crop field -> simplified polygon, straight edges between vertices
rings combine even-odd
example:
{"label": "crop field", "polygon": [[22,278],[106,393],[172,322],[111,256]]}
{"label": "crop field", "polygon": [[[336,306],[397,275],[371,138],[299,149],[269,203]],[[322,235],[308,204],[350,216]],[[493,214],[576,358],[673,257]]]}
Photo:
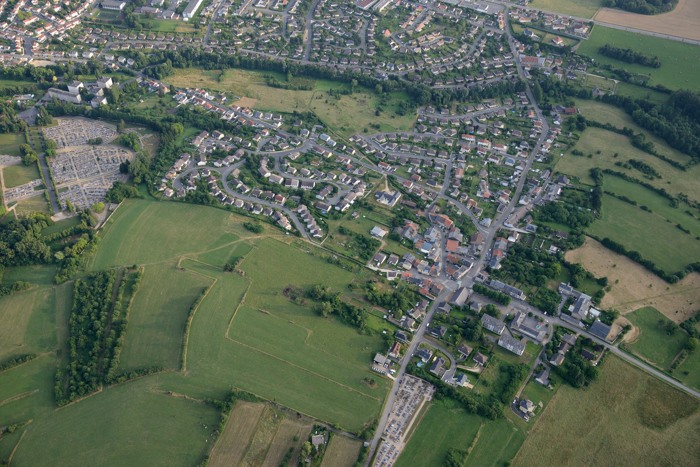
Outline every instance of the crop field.
{"label": "crop field", "polygon": [[146,267],[140,284],[132,303],[128,321],[125,340],[121,355],[120,367],[128,369],[157,366],[165,368],[179,369],[184,327],[191,305],[202,290],[210,285],[211,280],[188,271],[178,270],[175,265],[165,263]]}
{"label": "crop field", "polygon": [[332,438],[324,454],[323,460],[321,464],[322,467],[352,467],[358,458],[360,450],[362,446],[360,442],[343,436],[335,435]]}
{"label": "crop field", "polygon": [[585,391],[562,386],[529,434],[522,448],[512,462],[514,466],[539,465],[544,458],[553,465],[694,465],[700,457],[700,415],[697,401],[632,367],[612,355],[608,357],[601,368],[600,377]]}
{"label": "crop field", "polygon": [[579,1],[569,0],[535,0],[529,4],[535,8],[576,16],[589,18],[593,17],[598,10],[602,5],[602,0],[583,0]]}
{"label": "crop field", "polygon": [[700,274],[695,273],[674,284],[669,284],[626,257],[612,252],[593,239],[586,238],[584,245],[578,249],[567,252],[566,259],[571,262],[579,263],[597,277],[608,277],[608,282],[611,287],[600,304],[604,308],[613,308],[624,314],[646,306],[654,307],[675,323],[679,323],[692,316],[696,311],[700,302]]}
{"label": "crop field", "polygon": [[188,466],[198,464],[205,453],[207,439],[211,439],[218,415],[214,408],[202,403],[168,395],[150,388],[146,378],[128,384],[116,386],[77,403],[48,413],[28,426],[13,459],[13,465],[139,465]]}
{"label": "crop field", "polygon": [[28,166],[21,164],[17,165],[7,166],[3,168],[2,167],[4,187],[9,188],[15,187],[40,178],[37,166],[35,164]]}
{"label": "crop field", "polygon": [[299,78],[297,79],[313,87],[309,90],[287,90],[268,86],[265,81],[265,75],[271,75],[284,82],[285,78],[277,74],[236,70],[210,71],[190,68],[183,70],[175,70],[175,75],[165,78],[167,82],[180,87],[195,86],[217,91],[230,92],[244,99],[238,105],[252,106],[260,110],[286,113],[312,111],[327,125],[345,136],[358,132],[372,124],[380,126],[381,131],[391,131],[411,129],[417,117],[414,113],[401,116],[396,113],[399,103],[407,98],[403,93],[394,93],[390,95],[388,101],[380,115],[374,115],[379,99],[373,90],[358,89],[354,94],[336,97],[326,94],[329,89],[344,90],[349,87],[345,83]]}
{"label": "crop field", "polygon": [[[25,143],[25,139],[23,134],[19,133],[15,134],[11,133],[7,133],[3,134],[0,134],[0,155],[20,156],[19,146]],[[3,80],[0,83],[0,88],[2,88],[2,83],[7,82]],[[24,84],[30,84],[27,82],[20,82]]]}
{"label": "crop field", "polygon": [[630,313],[625,316],[635,327],[639,328],[639,335],[632,343],[628,344],[630,350],[664,370],[668,370],[676,356],[687,342],[688,335],[678,329],[673,335],[669,335],[664,327],[672,322],[653,307],[645,307]]}
{"label": "crop field", "polygon": [[680,0],[674,9],[669,12],[656,15],[649,15],[637,14],[617,9],[605,8],[600,9],[595,19],[599,21],[669,35],[696,40],[700,40],[700,4],[692,0]]}
{"label": "crop field", "polygon": [[[650,85],[662,84],[671,89],[681,89],[700,90],[700,67],[697,66],[700,61],[700,48],[694,45],[605,27],[595,26],[588,40],[582,42],[578,49],[577,53],[591,57],[598,63],[611,65],[635,73],[651,76]],[[613,44],[617,47],[628,48],[646,55],[658,56],[661,62],[661,68],[651,68],[640,65],[623,62],[603,56],[598,52],[599,48],[606,44]],[[657,23],[661,15],[647,16],[650,23]],[[638,17],[645,15],[634,15]]]}
{"label": "crop field", "polygon": [[[649,213],[609,195],[604,195],[601,217],[590,226],[588,231],[601,238],[607,237],[621,244],[629,250],[638,251],[643,257],[652,261],[659,267],[670,273],[679,271],[696,258],[700,257],[700,242],[694,237],[679,230],[673,223],[665,222],[660,222],[657,215]],[[673,248],[659,249],[661,244],[673,245]]]}
{"label": "crop field", "polygon": [[477,467],[485,466],[496,467],[509,464],[522,445],[526,437],[525,432],[517,427],[511,421],[506,418],[493,421],[484,421],[479,432],[477,441],[467,459],[466,465]]}
{"label": "crop field", "polygon": [[[700,174],[700,166],[694,165],[686,171],[679,170],[662,160],[633,147],[626,136],[597,128],[587,128],[582,134],[576,145],[572,148],[582,152],[584,156],[578,156],[568,152],[558,160],[555,167],[557,171],[577,178],[583,183],[593,185],[590,175],[591,168],[609,169],[624,173],[636,179],[644,180],[653,186],[664,189],[673,195],[684,192],[691,200],[700,200],[700,188],[696,182]],[[635,159],[646,163],[659,173],[661,177],[653,180],[644,179],[644,175],[635,169],[616,166],[616,162],[626,162],[631,159]],[[672,157],[669,153],[657,145],[657,149],[663,154]]]}
{"label": "crop field", "polygon": [[248,447],[258,425],[258,423],[266,407],[264,403],[253,403],[240,401],[236,403],[229,417],[225,428],[213,449],[210,455],[209,465],[213,467],[220,466],[235,465],[239,465],[246,453]]}

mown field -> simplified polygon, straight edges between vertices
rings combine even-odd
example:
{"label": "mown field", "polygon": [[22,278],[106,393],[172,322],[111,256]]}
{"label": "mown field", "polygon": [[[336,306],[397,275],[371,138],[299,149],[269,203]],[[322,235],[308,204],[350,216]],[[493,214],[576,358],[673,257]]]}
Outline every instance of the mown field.
{"label": "mown field", "polygon": [[[0,134],[0,155],[20,156],[19,146],[25,143],[25,139],[23,134],[19,133],[15,134],[11,133]],[[0,83],[0,90],[3,86],[1,85],[8,82],[3,79]],[[16,83],[29,84],[26,82],[18,82]]]}
{"label": "mown field", "polygon": [[688,336],[683,331],[679,330],[669,334],[667,325],[674,324],[657,310],[651,307],[645,307],[630,313],[625,316],[635,327],[639,328],[639,334],[635,341],[627,345],[630,350],[634,353],[651,362],[663,370],[668,370],[672,362],[687,342]]}
{"label": "mown field", "polygon": [[352,467],[358,458],[362,446],[360,442],[343,436],[336,435],[332,437],[324,455],[322,463],[322,467]]}
{"label": "mown field", "polygon": [[[649,213],[609,195],[604,195],[601,217],[592,224],[588,230],[591,234],[601,238],[607,237],[621,244],[629,250],[638,251],[643,257],[652,261],[659,267],[670,273],[679,271],[700,256],[700,242],[692,236],[681,231],[672,223],[666,222],[653,213]],[[669,245],[669,248],[658,248],[664,244]]]}
{"label": "mown field", "polygon": [[451,401],[434,401],[430,407],[409,441],[397,462],[397,466],[426,466],[444,465],[445,457],[450,449],[469,450],[469,454],[466,459],[466,466],[499,466],[507,464],[517,452],[526,436],[524,431],[517,427],[508,418],[490,421],[466,412]]}
{"label": "mown field", "polygon": [[3,181],[6,189],[18,186],[40,178],[37,166],[35,164],[28,166],[21,164],[19,165],[7,166],[2,169],[3,173]]}
{"label": "mown field", "polygon": [[567,386],[561,387],[513,460],[512,465],[517,466],[541,465],[542,459],[553,465],[695,465],[700,457],[700,417],[697,400],[676,390],[632,367],[615,357],[609,355],[602,367],[599,379],[586,390],[574,389]]}
{"label": "mown field", "polygon": [[[650,85],[662,84],[671,89],[681,89],[700,90],[700,69],[697,65],[700,61],[700,48],[690,44],[624,31],[617,29],[595,26],[588,40],[582,42],[578,49],[577,53],[591,57],[598,63],[607,64],[635,73],[651,76]],[[620,48],[628,48],[646,55],[658,56],[661,62],[661,68],[652,68],[619,61],[601,55],[598,51],[604,44],[612,44]]]}
{"label": "mown field", "polygon": [[602,5],[602,0],[583,0],[579,1],[569,0],[535,0],[529,4],[535,8],[576,16],[590,18],[594,15]]}
{"label": "mown field", "polygon": [[407,95],[400,93],[392,93],[379,116],[374,113],[380,100],[374,91],[359,88],[354,94],[335,97],[328,94],[329,90],[345,90],[350,87],[344,83],[304,78],[293,78],[297,84],[311,86],[310,90],[288,90],[267,86],[264,76],[269,75],[284,83],[287,78],[280,74],[238,70],[212,71],[191,68],[175,70],[175,75],[166,78],[167,82],[179,87],[190,87],[194,86],[231,93],[243,99],[237,104],[254,107],[260,110],[286,113],[312,111],[329,127],[343,136],[349,136],[373,125],[379,125],[381,131],[393,131],[410,129],[416,121],[415,112],[402,116],[396,113],[399,103],[407,99]]}

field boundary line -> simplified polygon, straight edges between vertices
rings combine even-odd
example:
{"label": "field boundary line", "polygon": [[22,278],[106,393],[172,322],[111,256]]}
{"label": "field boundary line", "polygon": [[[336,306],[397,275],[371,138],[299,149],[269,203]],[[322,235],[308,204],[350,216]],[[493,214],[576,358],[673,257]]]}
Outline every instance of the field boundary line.
{"label": "field boundary line", "polygon": [[352,392],[355,392],[363,396],[380,402],[380,399],[369,395],[351,387],[308,369],[289,361],[255,347],[244,343],[229,337],[225,337],[230,341],[242,346],[250,349],[299,369],[344,388]]}
{"label": "field boundary line", "polygon": [[[9,456],[7,461],[7,465],[10,466],[12,462],[12,460],[25,435],[26,435],[27,429],[25,428],[22,434],[13,449]],[[27,423],[31,423],[31,420],[30,422]]]}
{"label": "field boundary line", "polygon": [[245,301],[248,293],[252,285],[252,280],[248,280],[248,284],[245,291],[231,317],[228,324],[224,337],[228,339],[230,338],[229,333],[233,322],[239,310]]}
{"label": "field boundary line", "polygon": [[30,396],[40,391],[38,390],[40,389],[35,389],[31,391],[26,391],[22,393],[17,394],[6,399],[0,401],[0,407],[4,406],[5,405]]}
{"label": "field boundary line", "polygon": [[[180,371],[186,374],[187,370],[187,355],[189,339],[189,335],[191,328],[191,324],[201,304],[206,298],[218,281],[218,278],[213,278],[213,282],[209,285],[201,296],[197,298],[189,314],[185,324],[185,329],[183,333],[181,356],[181,366]],[[206,275],[199,273],[206,277]]]}

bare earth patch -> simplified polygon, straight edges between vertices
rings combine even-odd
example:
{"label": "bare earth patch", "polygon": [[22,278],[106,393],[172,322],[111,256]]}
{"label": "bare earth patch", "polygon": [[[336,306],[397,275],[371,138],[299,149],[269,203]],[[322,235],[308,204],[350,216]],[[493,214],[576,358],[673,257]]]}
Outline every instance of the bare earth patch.
{"label": "bare earth patch", "polygon": [[567,252],[566,257],[568,261],[580,264],[597,277],[606,276],[611,289],[606,294],[601,304],[602,308],[613,308],[625,314],[646,306],[653,306],[674,322],[679,323],[692,316],[700,306],[700,274],[694,273],[687,276],[681,281],[675,284],[669,284],[631,260],[607,249],[591,238],[586,238],[584,245],[578,249]]}
{"label": "bare earth patch", "polygon": [[597,21],[673,36],[696,40],[700,40],[700,3],[696,0],[679,0],[678,5],[670,12],[657,15],[645,15],[627,12],[622,10],[606,8],[601,8],[593,18]]}

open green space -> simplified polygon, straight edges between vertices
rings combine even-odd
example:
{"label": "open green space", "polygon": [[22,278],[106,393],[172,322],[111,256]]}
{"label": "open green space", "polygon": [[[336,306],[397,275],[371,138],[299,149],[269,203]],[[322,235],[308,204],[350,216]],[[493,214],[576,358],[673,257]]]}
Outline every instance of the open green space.
{"label": "open green space", "polygon": [[[629,204],[609,195],[604,195],[601,217],[590,226],[588,232],[600,238],[607,237],[623,245],[626,249],[637,251],[645,258],[650,260],[662,269],[670,273],[676,272],[682,269],[696,258],[700,257],[700,242],[694,237],[679,230],[673,223],[661,221],[656,214],[647,212],[638,207]],[[659,245],[667,245],[669,248],[659,248]]]}
{"label": "open green space", "polygon": [[[662,188],[673,195],[684,193],[692,200],[700,200],[700,187],[696,182],[700,173],[700,166],[695,165],[684,171],[678,169],[664,161],[632,146],[626,136],[598,128],[587,128],[582,134],[573,149],[581,151],[584,155],[575,155],[570,151],[558,159],[555,168],[558,172],[576,177],[583,183],[592,185],[593,181],[590,176],[590,170],[594,168],[609,169],[626,174],[636,179],[643,180],[656,188]],[[656,178],[652,180],[645,179],[643,174],[634,168],[628,168],[615,165],[616,162],[626,163],[631,159],[641,161],[650,166],[660,174],[661,178]],[[661,154],[669,154],[664,151],[660,150]]]}
{"label": "open green space", "polygon": [[581,17],[592,18],[601,6],[603,2],[600,0],[581,0],[577,1],[573,0],[535,0],[529,5],[539,9]]}
{"label": "open green space", "polygon": [[[11,133],[0,134],[0,155],[20,156],[19,146],[25,143],[25,139],[23,134],[19,133],[15,134]],[[0,81],[1,84],[5,81]]]}
{"label": "open green space", "polygon": [[673,375],[687,385],[696,389],[700,389],[700,353],[697,349],[688,356],[674,372]]}
{"label": "open green space", "polygon": [[214,408],[203,403],[169,395],[152,388],[146,378],[117,386],[59,410],[51,411],[28,426],[13,459],[13,465],[138,465],[189,466],[199,464],[208,447],[206,439],[211,439],[219,416]]}
{"label": "open green space", "polygon": [[21,164],[18,165],[8,166],[2,169],[4,185],[6,189],[18,186],[40,178],[37,166],[35,164],[28,166]]}
{"label": "open green space", "polygon": [[[649,84],[654,85],[661,84],[671,89],[681,89],[700,90],[700,69],[697,65],[700,61],[700,48],[694,45],[676,41],[609,28],[599,26],[595,26],[588,40],[582,42],[578,49],[577,53],[591,57],[598,63],[607,64],[635,73],[652,76]],[[661,68],[651,68],[640,65],[623,62],[599,54],[599,48],[606,44],[612,44],[620,48],[628,48],[646,55],[658,56],[661,62]]]}
{"label": "open green space", "polygon": [[664,370],[668,370],[671,364],[688,340],[688,335],[679,329],[669,332],[670,328],[675,328],[674,323],[653,307],[646,307],[624,315],[640,332],[636,340],[627,346],[632,352],[639,355]]}
{"label": "open green space", "polygon": [[[412,127],[416,119],[415,112],[400,116],[397,112],[399,105],[408,98],[404,93],[390,93],[385,104],[380,104],[380,97],[372,90],[358,88],[352,95],[330,96],[328,90],[346,90],[349,86],[345,83],[305,78],[293,78],[309,88],[305,90],[289,90],[271,87],[266,84],[265,76],[273,76],[283,83],[287,79],[279,74],[230,69],[224,71],[189,68],[175,70],[175,75],[165,78],[167,82],[180,87],[190,87],[195,86],[217,91],[229,92],[243,99],[237,104],[254,107],[260,110],[286,113],[311,111],[330,128],[343,136],[349,136],[375,124],[373,131],[388,131],[405,130]],[[382,107],[380,114],[376,115],[377,107]]]}
{"label": "open green space", "polygon": [[28,215],[34,212],[41,212],[47,214],[51,214],[48,203],[43,193],[44,192],[37,192],[38,195],[18,201],[15,205],[15,212],[19,215]]}
{"label": "open green space", "polygon": [[13,356],[23,354],[38,353],[51,350],[56,343],[55,334],[56,312],[54,298],[54,288],[36,287],[35,288],[3,297],[0,301],[0,362]]}
{"label": "open green space", "polygon": [[693,465],[700,456],[700,415],[697,401],[616,358],[609,355],[601,367],[600,377],[585,390],[562,386],[539,419],[511,464],[515,466],[541,465],[543,458],[551,465]]}
{"label": "open green space", "polygon": [[507,419],[498,419],[493,421],[488,421],[483,424],[479,434],[478,441],[474,446],[467,459],[466,465],[477,467],[486,466],[495,467],[508,465],[519,450],[523,443],[526,437],[525,432]]}
{"label": "open green space", "polygon": [[172,369],[179,369],[184,326],[191,306],[202,290],[210,285],[210,280],[194,273],[177,269],[174,264],[166,264],[146,266],[136,294],[131,305],[124,344],[121,354],[120,366],[125,369],[131,369],[155,366]]}

